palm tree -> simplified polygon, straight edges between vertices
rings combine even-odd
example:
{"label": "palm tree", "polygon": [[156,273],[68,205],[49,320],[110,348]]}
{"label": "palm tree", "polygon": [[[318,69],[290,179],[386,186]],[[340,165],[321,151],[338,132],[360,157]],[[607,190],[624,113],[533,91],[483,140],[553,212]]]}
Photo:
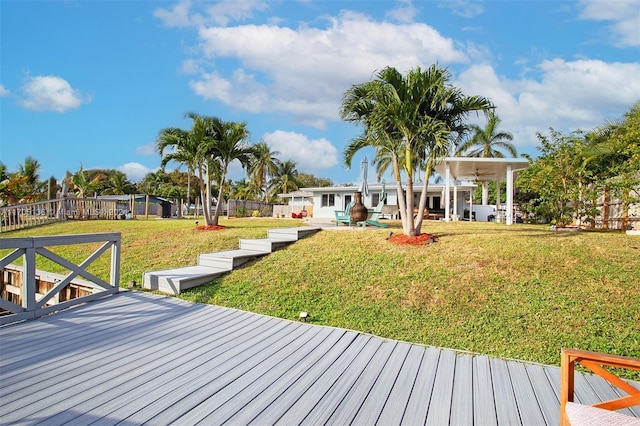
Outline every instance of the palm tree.
{"label": "palm tree", "polygon": [[133,192],[134,188],[133,184],[128,180],[126,174],[119,171],[115,171],[109,175],[107,184],[107,188],[102,192],[106,195],[118,195],[129,194]]}
{"label": "palm tree", "polygon": [[219,189],[214,217],[209,225],[217,225],[222,206],[224,199],[226,176],[229,165],[234,161],[238,160],[245,170],[249,165],[251,160],[252,149],[248,144],[249,134],[246,123],[231,122],[222,120],[214,117],[210,121],[211,129],[215,138],[214,143],[210,145],[210,152],[212,155],[212,160],[218,165],[218,181]]}
{"label": "palm tree", "polygon": [[[160,131],[156,140],[156,149],[162,157],[160,167],[164,169],[169,162],[173,161],[187,166],[187,211],[190,211],[191,181],[192,173],[199,167],[198,146],[190,132],[177,128],[165,128]],[[172,148],[171,152],[165,152],[168,148]]]}
{"label": "palm tree", "polygon": [[96,174],[93,179],[90,178],[88,172],[83,169],[81,164],[79,169],[76,173],[71,176],[71,189],[75,189],[77,198],[85,198],[89,194],[94,191],[99,183],[104,179],[104,175],[100,174]]}
{"label": "palm tree", "polygon": [[295,162],[291,160],[287,160],[280,163],[274,176],[271,182],[271,196],[274,196],[279,193],[289,193],[287,192],[298,190],[300,186],[300,182],[298,178],[298,173]]}
{"label": "palm tree", "polygon": [[[496,130],[502,120],[493,111],[488,115],[487,126],[483,128],[475,124],[470,126],[472,133],[471,137],[458,148],[455,156],[491,158],[505,158],[501,149],[506,150],[513,158],[517,157],[517,152],[515,146],[508,141],[513,141],[513,135],[509,132]],[[488,181],[482,181],[482,205],[488,205]]]}
{"label": "palm tree", "polygon": [[259,192],[262,192],[265,202],[268,201],[269,196],[268,191],[269,181],[275,174],[281,161],[276,156],[282,154],[278,151],[272,151],[265,141],[261,141],[254,145],[251,164],[249,168],[249,172],[252,178],[255,182],[255,186]]}
{"label": "palm tree", "polygon": [[[345,164],[349,167],[355,153],[366,146],[372,147],[377,151],[374,159],[379,175],[392,166],[398,194],[406,193],[405,198],[398,197],[404,234],[411,236],[419,234],[426,202],[429,177],[437,161],[446,155],[454,138],[460,138],[466,130],[464,120],[473,111],[487,113],[493,106],[488,99],[477,96],[464,96],[460,90],[447,84],[452,75],[446,70],[434,65],[425,70],[419,68],[409,71],[405,77],[394,68],[388,67],[378,73],[375,80],[352,86],[344,95],[341,107],[342,119],[364,125],[363,134],[351,141],[344,151]],[[413,191],[414,176],[420,168],[426,172],[419,204],[418,215],[413,219],[414,196]],[[402,174],[406,177],[406,192],[402,184]]]}

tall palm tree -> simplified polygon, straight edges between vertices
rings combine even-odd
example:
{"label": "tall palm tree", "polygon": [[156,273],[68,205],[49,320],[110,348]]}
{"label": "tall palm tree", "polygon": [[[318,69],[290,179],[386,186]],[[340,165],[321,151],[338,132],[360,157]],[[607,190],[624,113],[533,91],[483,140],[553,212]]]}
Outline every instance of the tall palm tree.
{"label": "tall palm tree", "polygon": [[[164,169],[168,163],[172,161],[187,166],[187,211],[190,211],[191,183],[191,177],[194,172],[199,166],[198,146],[190,132],[177,128],[165,128],[160,131],[156,140],[156,149],[162,157],[160,166]],[[164,152],[170,148],[171,152]]]}
{"label": "tall palm tree", "polygon": [[[477,96],[466,96],[458,89],[448,84],[451,75],[447,70],[434,65],[425,70],[418,67],[410,71],[404,76],[394,68],[388,67],[378,73],[373,81],[352,86],[344,95],[341,107],[342,119],[364,125],[363,134],[351,141],[344,151],[345,164],[349,167],[355,153],[368,145],[376,150],[375,162],[379,174],[388,167],[392,166],[398,194],[406,193],[405,197],[398,198],[404,234],[411,235],[419,234],[426,202],[429,176],[438,160],[446,155],[454,138],[459,138],[467,130],[464,121],[470,112],[487,112],[494,107],[488,99]],[[420,199],[418,214],[414,222],[413,214],[414,198],[413,190],[414,177],[418,169],[425,169],[425,178]],[[402,174],[406,177],[406,192],[402,183]]]}
{"label": "tall palm tree", "polygon": [[225,121],[214,117],[210,121],[211,128],[215,139],[209,152],[212,154],[212,159],[218,166],[218,181],[219,189],[215,212],[211,222],[206,225],[217,225],[224,198],[226,177],[229,165],[234,161],[239,161],[243,168],[247,168],[250,164],[252,149],[248,143],[249,134],[246,123]]}
{"label": "tall palm tree", "polygon": [[278,164],[277,170],[271,182],[271,188],[270,195],[274,196],[279,193],[289,193],[287,192],[298,190],[301,184],[298,178],[298,172],[295,161],[287,160]]}
{"label": "tall palm tree", "polygon": [[269,197],[268,191],[269,181],[275,174],[281,161],[276,157],[281,154],[279,151],[272,151],[265,141],[261,141],[253,146],[252,160],[249,168],[249,172],[253,181],[255,182],[255,187],[262,193],[264,201],[267,202]]}
{"label": "tall palm tree", "polygon": [[[504,158],[504,153],[500,150],[506,150],[513,158],[517,157],[517,152],[515,146],[508,141],[513,141],[513,136],[510,132],[502,131],[498,131],[498,127],[502,120],[493,111],[489,114],[486,126],[483,128],[475,124],[470,126],[471,136],[467,141],[460,145],[456,152],[456,156],[491,158]],[[482,205],[488,205],[488,181],[482,181]]]}

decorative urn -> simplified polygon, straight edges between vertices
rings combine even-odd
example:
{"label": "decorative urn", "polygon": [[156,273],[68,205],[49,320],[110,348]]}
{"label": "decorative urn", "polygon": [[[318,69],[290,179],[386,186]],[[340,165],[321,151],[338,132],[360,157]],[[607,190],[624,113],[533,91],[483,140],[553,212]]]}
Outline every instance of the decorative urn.
{"label": "decorative urn", "polygon": [[365,221],[368,216],[368,211],[366,207],[362,202],[362,193],[357,191],[354,195],[355,200],[354,204],[351,208],[349,213],[350,217],[353,222]]}

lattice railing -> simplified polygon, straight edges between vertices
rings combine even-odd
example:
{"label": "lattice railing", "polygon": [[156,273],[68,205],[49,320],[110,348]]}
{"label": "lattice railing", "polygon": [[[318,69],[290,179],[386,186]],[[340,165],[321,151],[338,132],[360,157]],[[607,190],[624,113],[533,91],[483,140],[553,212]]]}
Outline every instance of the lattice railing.
{"label": "lattice railing", "polygon": [[[71,306],[93,300],[108,294],[117,293],[119,288],[121,234],[117,233],[100,233],[94,234],[9,238],[0,239],[0,249],[12,251],[5,255],[0,261],[0,271],[17,259],[22,258],[22,273],[21,306],[6,299],[0,298],[0,308],[5,311],[6,315],[0,316],[0,325],[20,320],[35,318]],[[36,259],[45,258],[61,266],[70,272],[65,275],[48,291],[44,295],[37,294],[36,275]],[[56,246],[95,243],[104,242],[101,246],[78,265],[50,251],[47,247]],[[93,288],[93,294],[88,295],[48,306],[48,303],[76,277],[83,277]],[[88,271],[89,267],[105,253],[110,250],[110,256],[109,283]]]}

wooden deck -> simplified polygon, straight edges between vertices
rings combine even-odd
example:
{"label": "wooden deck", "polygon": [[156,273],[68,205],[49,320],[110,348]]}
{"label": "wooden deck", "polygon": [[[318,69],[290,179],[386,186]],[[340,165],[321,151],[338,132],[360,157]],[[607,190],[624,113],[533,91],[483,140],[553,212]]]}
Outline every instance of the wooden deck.
{"label": "wooden deck", "polygon": [[[177,299],[138,292],[122,292],[42,318],[0,327],[0,424],[182,424],[343,424],[526,425],[559,424],[559,368],[506,360],[378,338],[353,331],[284,320],[221,307],[188,303]],[[576,402],[592,403],[615,395],[613,389],[598,377],[576,375]],[[628,410],[624,413],[640,417],[640,412]]]}

